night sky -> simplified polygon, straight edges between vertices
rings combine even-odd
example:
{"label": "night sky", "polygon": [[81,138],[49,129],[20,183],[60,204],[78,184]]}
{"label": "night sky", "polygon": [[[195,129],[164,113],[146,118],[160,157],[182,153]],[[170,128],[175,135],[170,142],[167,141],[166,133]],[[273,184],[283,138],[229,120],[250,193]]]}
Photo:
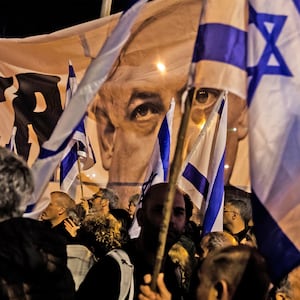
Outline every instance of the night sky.
{"label": "night sky", "polygon": [[[4,0],[0,9],[0,37],[4,38],[23,37],[53,32],[65,28],[99,18],[102,4],[101,0],[52,0],[48,1],[26,0]],[[123,11],[129,1],[127,0],[113,0],[112,5],[111,14],[118,12]]]}

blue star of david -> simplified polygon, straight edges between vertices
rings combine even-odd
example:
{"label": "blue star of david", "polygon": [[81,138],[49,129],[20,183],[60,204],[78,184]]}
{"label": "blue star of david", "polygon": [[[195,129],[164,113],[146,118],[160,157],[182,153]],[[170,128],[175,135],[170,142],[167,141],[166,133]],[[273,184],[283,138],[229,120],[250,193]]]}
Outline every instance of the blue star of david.
{"label": "blue star of david", "polygon": [[[260,81],[265,74],[269,75],[273,75],[292,76],[292,75],[284,59],[276,45],[276,42],[281,32],[287,17],[282,15],[274,15],[262,13],[257,13],[251,5],[249,8],[249,24],[253,23],[259,31],[260,31],[266,42],[266,45],[259,60],[257,65],[252,67],[248,67],[247,70],[248,76],[252,76],[248,87],[248,105],[250,106],[254,93]],[[267,64],[271,56],[272,55],[277,59],[278,66],[271,66]],[[271,32],[268,31],[266,27],[265,22],[272,23],[274,24],[273,28]]]}

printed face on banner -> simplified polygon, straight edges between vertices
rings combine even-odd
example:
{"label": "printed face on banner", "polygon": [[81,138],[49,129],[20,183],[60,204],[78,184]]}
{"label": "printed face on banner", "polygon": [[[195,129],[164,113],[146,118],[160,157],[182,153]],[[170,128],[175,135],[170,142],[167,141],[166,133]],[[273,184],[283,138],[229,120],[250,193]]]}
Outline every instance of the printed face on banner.
{"label": "printed face on banner", "polygon": [[[176,105],[173,122],[171,160],[175,151],[178,131],[182,117],[180,99],[186,84],[197,30],[201,6],[197,0],[187,0],[180,4],[165,0],[166,8],[156,6],[155,1],[149,3],[149,7],[138,21],[129,40],[105,83],[101,87],[89,111],[89,116],[86,129],[96,155],[96,165],[83,173],[83,180],[92,183],[95,187],[106,184],[118,193],[121,207],[127,208],[129,197],[140,191],[156,138],[162,121],[168,109],[172,98],[176,99]],[[3,146],[8,143],[14,125],[17,126],[16,144],[19,152],[31,165],[39,153],[39,148],[50,136],[63,110],[68,68],[68,60],[72,61],[79,83],[90,61],[96,54],[116,19],[113,15],[113,23],[107,18],[98,23],[92,23],[62,31],[48,40],[45,36],[30,38],[28,42],[0,40],[0,61],[8,62],[0,66],[0,118],[5,121],[0,122],[0,142]],[[200,89],[193,103],[184,148],[184,157],[189,152],[217,98],[216,89]],[[238,141],[244,137],[247,132],[238,130],[239,124],[246,125],[241,115],[246,105],[245,101],[230,94],[229,99],[228,126],[231,139],[228,143],[227,158],[231,157],[229,165],[233,166],[236,154]],[[16,55],[16,49],[21,49],[22,55]],[[232,168],[226,176],[229,178]]]}

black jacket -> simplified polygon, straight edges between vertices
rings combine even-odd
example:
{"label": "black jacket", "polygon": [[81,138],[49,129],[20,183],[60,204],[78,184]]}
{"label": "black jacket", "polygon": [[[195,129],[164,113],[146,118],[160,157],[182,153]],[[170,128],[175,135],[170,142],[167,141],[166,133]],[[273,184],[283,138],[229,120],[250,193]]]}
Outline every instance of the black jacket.
{"label": "black jacket", "polygon": [[16,299],[47,300],[61,300],[70,300],[74,298],[75,288],[74,282],[71,274],[67,266],[67,257],[65,241],[45,226],[42,222],[27,218],[13,218],[0,223],[0,300]]}

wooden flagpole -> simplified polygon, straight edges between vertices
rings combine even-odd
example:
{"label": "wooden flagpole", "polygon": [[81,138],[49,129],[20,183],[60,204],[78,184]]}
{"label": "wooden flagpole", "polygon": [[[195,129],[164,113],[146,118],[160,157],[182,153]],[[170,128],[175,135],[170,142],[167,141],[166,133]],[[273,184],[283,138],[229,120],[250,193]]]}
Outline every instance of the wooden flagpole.
{"label": "wooden flagpole", "polygon": [[[178,134],[176,147],[172,164],[170,170],[169,189],[166,202],[165,202],[163,210],[163,214],[164,218],[162,224],[159,235],[159,243],[157,251],[156,260],[152,276],[152,280],[150,286],[153,291],[156,291],[157,279],[159,273],[161,269],[163,257],[164,257],[165,247],[173,203],[174,198],[176,189],[176,185],[183,159],[183,147],[189,120],[192,103],[195,95],[195,85],[194,87],[195,79],[195,64],[191,63],[190,68],[188,79],[187,88],[187,92],[186,98],[181,100],[184,107],[183,112],[183,117],[182,117]],[[207,4],[207,0],[201,0],[202,4],[199,23],[200,24],[205,14]]]}
{"label": "wooden flagpole", "polygon": [[[81,168],[79,156],[77,154],[77,160],[78,172],[78,176],[80,184],[81,192],[81,199],[84,199],[83,185],[81,173]],[[79,149],[78,143],[77,141],[77,153]]]}
{"label": "wooden flagpole", "polygon": [[185,108],[183,116],[181,120],[180,126],[177,139],[177,143],[175,152],[173,162],[170,169],[169,189],[166,202],[164,204],[163,213],[164,217],[163,221],[159,235],[159,242],[156,257],[156,261],[152,275],[151,288],[154,292],[156,289],[156,284],[158,275],[160,271],[164,255],[166,241],[169,225],[176,187],[177,179],[181,168],[183,157],[182,159],[183,148],[186,132],[188,125],[191,107],[194,96],[195,87],[192,87],[188,92],[186,101],[185,102]]}

